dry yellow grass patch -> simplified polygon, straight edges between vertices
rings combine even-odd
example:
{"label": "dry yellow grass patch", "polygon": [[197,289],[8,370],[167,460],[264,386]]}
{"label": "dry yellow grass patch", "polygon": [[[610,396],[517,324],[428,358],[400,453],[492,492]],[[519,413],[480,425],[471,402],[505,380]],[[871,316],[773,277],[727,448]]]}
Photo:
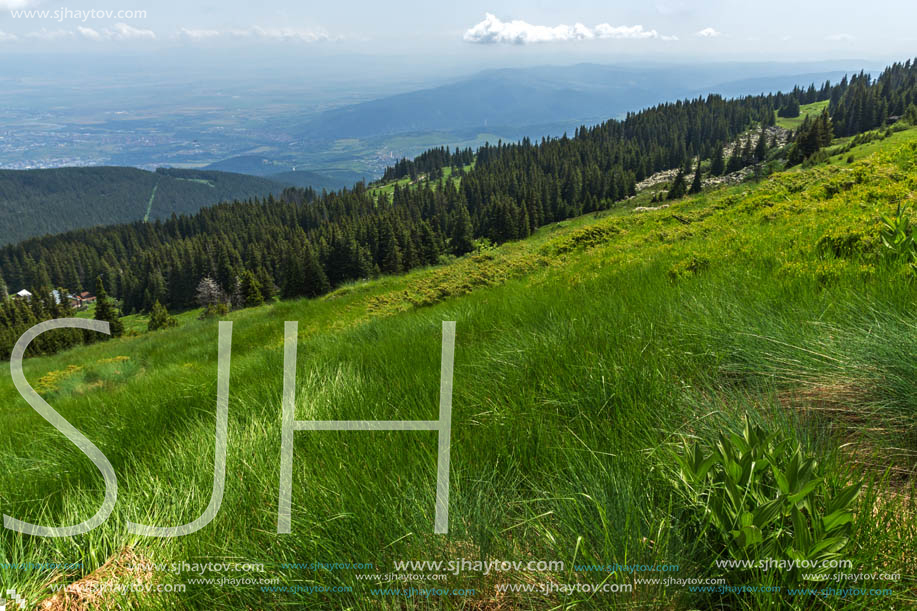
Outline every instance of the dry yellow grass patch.
{"label": "dry yellow grass patch", "polygon": [[[124,594],[114,592],[110,588],[117,584],[151,584],[153,577],[149,562],[130,547],[124,547],[96,570],[79,580],[66,586],[38,604],[37,608],[42,611],[86,611],[92,609],[108,609],[123,608]],[[48,584],[49,588],[54,585],[55,579]],[[133,604],[137,608],[142,608],[142,604]]]}

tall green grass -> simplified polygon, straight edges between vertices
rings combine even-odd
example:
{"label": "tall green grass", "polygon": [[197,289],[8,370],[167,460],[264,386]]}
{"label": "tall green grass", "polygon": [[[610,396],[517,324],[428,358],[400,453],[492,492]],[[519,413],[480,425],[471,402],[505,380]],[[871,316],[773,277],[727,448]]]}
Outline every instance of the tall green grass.
{"label": "tall green grass", "polygon": [[[492,256],[462,259],[451,266],[348,287],[321,300],[286,302],[234,313],[226,490],[221,512],[204,531],[169,541],[128,535],[126,520],[171,527],[195,519],[209,503],[213,461],[217,342],[216,321],[185,320],[180,328],[106,342],[26,363],[27,378],[36,381],[75,364],[83,368],[44,392],[50,403],[106,453],[119,476],[119,502],[107,524],[81,537],[48,540],[1,532],[0,562],[83,562],[84,569],[60,576],[44,571],[0,571],[1,584],[40,600],[50,580],[74,581],[129,547],[152,562],[232,560],[262,563],[287,586],[351,586],[351,593],[273,594],[254,586],[190,586],[185,594],[131,595],[121,602],[149,608],[758,608],[763,607],[902,608],[914,603],[913,560],[917,555],[913,480],[915,440],[915,286],[896,265],[883,265],[872,231],[892,200],[914,190],[916,150],[912,145],[846,168],[819,168],[697,197],[653,213],[587,217],[540,231],[527,242],[507,245]],[[630,575],[576,573],[573,564],[679,564],[685,577],[719,577],[698,516],[678,492],[675,457],[683,437],[711,444],[721,430],[739,430],[744,417],[803,445],[834,480],[866,479],[849,556],[859,570],[903,573],[893,597],[787,601],[777,596],[699,595],[677,586],[638,585],[630,595],[496,595],[497,582],[631,582]],[[95,512],[104,492],[94,466],[22,401],[5,375],[0,380],[3,415],[0,497],[4,514],[53,526],[81,521]],[[433,535],[436,434],[423,432],[296,432],[291,536],[276,535],[284,320],[300,320],[297,419],[435,419],[438,412],[440,322],[457,320],[449,535]],[[387,574],[395,561],[456,559],[565,560],[565,574],[462,574],[445,584],[478,589],[475,597],[426,600],[376,596],[350,571],[282,569],[280,563],[370,562]],[[817,245],[828,234],[853,247],[835,254]],[[444,587],[443,581],[404,585]],[[157,574],[165,582],[185,580]]]}

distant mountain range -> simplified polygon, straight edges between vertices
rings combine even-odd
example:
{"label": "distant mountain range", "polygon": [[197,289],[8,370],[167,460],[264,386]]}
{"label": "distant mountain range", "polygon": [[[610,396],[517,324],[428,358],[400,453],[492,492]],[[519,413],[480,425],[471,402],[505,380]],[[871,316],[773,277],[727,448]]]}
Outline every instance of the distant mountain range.
{"label": "distant mountain range", "polygon": [[268,178],[228,172],[177,169],[160,169],[154,172],[125,167],[81,167],[22,171],[0,170],[0,245],[13,243],[32,237],[87,227],[166,218],[174,214],[191,214],[206,206],[224,201],[243,200],[280,192],[289,186],[312,187],[319,191],[353,185],[340,180],[311,172],[291,172]]}
{"label": "distant mountain range", "polygon": [[845,74],[866,67],[862,61],[783,64],[732,63],[684,66],[650,64],[643,66],[621,66],[589,64],[487,70],[450,83],[338,107],[287,123],[282,133],[293,141],[281,148],[268,144],[258,156],[240,155],[206,166],[210,169],[267,175],[297,166],[312,168],[323,174],[333,175],[327,168],[346,168],[353,175],[375,178],[397,159],[413,156],[435,146],[476,147],[487,141],[513,141],[525,137],[558,136],[583,124],[593,124],[663,102],[717,93],[730,97],[788,90],[813,83],[836,82]]}
{"label": "distant mountain range", "polygon": [[829,64],[758,66],[743,64],[729,64],[688,67],[659,66],[625,67],[591,64],[579,64],[575,66],[488,70],[451,84],[411,92],[329,110],[304,125],[298,134],[303,138],[316,141],[346,138],[362,138],[431,131],[466,131],[470,129],[502,135],[503,130],[514,134],[524,127],[601,121],[663,102],[712,93],[735,96],[792,89],[796,85],[820,84],[827,79],[838,80],[846,73]]}

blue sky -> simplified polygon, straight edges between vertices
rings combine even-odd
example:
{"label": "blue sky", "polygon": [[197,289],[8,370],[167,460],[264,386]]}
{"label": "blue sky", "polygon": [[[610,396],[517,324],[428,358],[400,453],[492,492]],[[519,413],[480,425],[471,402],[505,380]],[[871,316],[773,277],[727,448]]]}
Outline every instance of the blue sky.
{"label": "blue sky", "polygon": [[[171,0],[0,0],[0,55],[11,52],[122,53],[178,47],[193,55],[198,50],[281,47],[291,55],[336,54],[421,54],[426,63],[445,59],[478,62],[611,61],[618,59],[813,60],[859,58],[883,61],[917,55],[917,2],[878,0],[864,1],[833,0],[829,2],[717,0],[702,3],[672,0],[638,2],[530,1],[488,1],[436,2],[413,0],[308,2],[267,0],[256,3],[238,0],[195,2]],[[48,17],[12,17],[10,10],[49,11]],[[83,11],[112,12],[87,18]],[[55,11],[70,11],[63,20]]]}

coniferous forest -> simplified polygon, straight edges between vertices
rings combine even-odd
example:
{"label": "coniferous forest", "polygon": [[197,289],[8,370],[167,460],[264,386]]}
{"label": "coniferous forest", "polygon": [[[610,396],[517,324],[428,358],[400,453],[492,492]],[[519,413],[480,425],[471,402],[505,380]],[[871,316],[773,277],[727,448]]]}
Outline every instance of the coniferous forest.
{"label": "coniferous forest", "polygon": [[[816,101],[829,101],[825,115],[804,123],[783,154],[793,164],[831,140],[829,135],[850,135],[881,126],[912,111],[917,102],[917,62],[909,61],[888,67],[876,80],[862,72],[832,85],[727,100],[717,95],[663,104],[594,126],[578,128],[572,136],[486,145],[476,150],[433,149],[411,161],[402,159],[386,172],[384,180],[442,176],[446,166],[455,170],[444,180],[427,180],[415,186],[396,184],[392,192],[361,183],[348,190],[319,194],[310,189],[287,189],[277,196],[219,205],[170,219],[88,229],[24,241],[0,249],[0,279],[13,292],[25,287],[36,295],[47,295],[52,289],[93,290],[99,277],[110,294],[119,300],[124,313],[150,311],[157,302],[172,312],[227,301],[240,308],[277,297],[318,296],[348,281],[435,264],[444,256],[460,256],[474,249],[477,238],[497,243],[526,237],[541,225],[607,208],[635,194],[635,184],[658,171],[683,168],[683,181],[691,180],[693,160],[711,160],[714,166],[723,163],[723,147],[742,134],[773,125],[777,112]],[[60,315],[59,309],[39,298],[29,307],[5,304],[0,312],[0,343],[5,346],[35,321]],[[729,170],[761,160],[760,150],[747,156],[732,155]],[[760,147],[768,143],[756,136]]]}

